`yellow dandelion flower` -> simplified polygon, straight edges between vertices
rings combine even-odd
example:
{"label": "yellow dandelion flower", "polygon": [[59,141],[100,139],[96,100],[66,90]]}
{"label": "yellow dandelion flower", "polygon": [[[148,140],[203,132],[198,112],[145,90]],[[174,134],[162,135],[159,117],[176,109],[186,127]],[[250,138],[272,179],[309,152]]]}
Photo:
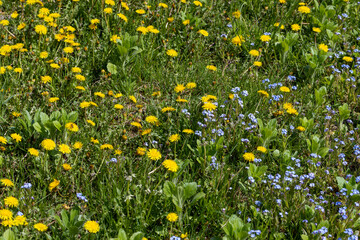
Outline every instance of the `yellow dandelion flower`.
{"label": "yellow dandelion flower", "polygon": [[14,183],[9,179],[1,179],[0,181],[3,186],[8,187],[13,187],[14,185]]}
{"label": "yellow dandelion flower", "polygon": [[49,76],[41,76],[41,81],[45,84],[52,81],[52,78]]}
{"label": "yellow dandelion flower", "polygon": [[33,148],[29,148],[28,150],[29,154],[36,157],[39,156],[39,151],[37,149]]}
{"label": "yellow dandelion flower", "polygon": [[178,215],[175,213],[169,213],[166,218],[168,218],[166,219],[170,222],[174,222],[178,220]]}
{"label": "yellow dandelion flower", "polygon": [[68,122],[70,123],[65,124],[65,128],[72,132],[78,132],[79,130],[78,126],[74,123],[72,122]]}
{"label": "yellow dandelion flower", "polygon": [[293,108],[289,108],[289,110],[288,108],[286,112],[291,115],[298,115],[298,111],[297,110]]}
{"label": "yellow dandelion flower", "polygon": [[159,121],[157,117],[156,116],[152,116],[152,115],[147,117],[146,116],[145,121],[151,124],[157,124]]}
{"label": "yellow dandelion flower", "polygon": [[301,132],[304,132],[306,129],[302,126],[297,126],[299,127],[295,128]]}
{"label": "yellow dandelion flower", "polygon": [[218,107],[216,105],[212,103],[207,102],[201,107],[205,110],[212,111],[216,109]]}
{"label": "yellow dandelion flower", "polygon": [[45,52],[40,52],[39,58],[40,57],[42,59],[44,59],[48,57],[49,56],[48,52],[44,51]]}
{"label": "yellow dandelion flower", "polygon": [[262,62],[256,61],[252,64],[255,66],[260,67],[262,66]]}
{"label": "yellow dandelion flower", "polygon": [[129,8],[126,2],[121,2],[121,5],[125,10],[129,10]]}
{"label": "yellow dandelion flower", "polygon": [[80,142],[75,142],[73,146],[74,149],[81,149],[83,146],[84,145]]}
{"label": "yellow dandelion flower", "polygon": [[177,57],[178,55],[178,53],[173,49],[169,49],[171,50],[167,50],[166,54],[172,57]]}
{"label": "yellow dandelion flower", "polygon": [[201,2],[199,1],[194,1],[194,3],[193,1],[194,5],[199,6],[203,6]]}
{"label": "yellow dandelion flower", "polygon": [[300,6],[298,9],[298,10],[300,13],[304,13],[307,14],[311,12],[310,8],[306,6]]}
{"label": "yellow dandelion flower", "polygon": [[347,62],[352,62],[353,60],[353,58],[351,57],[345,56],[344,55],[343,60]]}
{"label": "yellow dandelion flower", "polygon": [[14,133],[10,135],[11,138],[17,142],[21,142],[22,138],[19,134],[15,133]]}
{"label": "yellow dandelion flower", "polygon": [[82,108],[86,108],[91,106],[90,102],[89,102],[83,101],[85,102],[80,103],[80,107]]}
{"label": "yellow dandelion flower", "polygon": [[194,134],[194,131],[190,129],[185,129],[181,132],[188,134]]}
{"label": "yellow dandelion flower", "polygon": [[128,18],[124,15],[120,13],[118,13],[117,16],[121,19],[126,22],[128,22]]}
{"label": "yellow dandelion flower", "polygon": [[240,18],[241,14],[242,13],[238,10],[234,12],[233,11],[232,16],[238,19]]}
{"label": "yellow dandelion flower", "polygon": [[321,31],[321,29],[316,27],[313,27],[312,30],[317,33],[320,33]]}
{"label": "yellow dandelion flower", "polygon": [[202,29],[197,32],[204,36],[206,37],[210,34],[205,30]]}
{"label": "yellow dandelion flower", "polygon": [[10,210],[6,209],[0,209],[0,219],[3,220],[11,220],[13,215],[13,214]]}
{"label": "yellow dandelion flower", "polygon": [[14,197],[11,196],[4,199],[5,206],[6,205],[10,207],[18,207],[19,203],[18,199],[17,199]]}
{"label": "yellow dandelion flower", "polygon": [[75,78],[80,81],[85,81],[86,78],[82,75],[78,74],[74,76],[76,77]]}
{"label": "yellow dandelion flower", "polygon": [[66,163],[63,164],[63,169],[66,171],[68,171],[72,169],[71,165]]}
{"label": "yellow dandelion flower", "polygon": [[291,27],[292,30],[297,32],[297,30],[298,32],[301,28],[299,24],[292,24]]}
{"label": "yellow dandelion flower", "polygon": [[141,156],[145,155],[146,151],[146,149],[144,148],[138,147],[136,151],[136,154]]}
{"label": "yellow dandelion flower", "polygon": [[50,139],[45,139],[41,142],[41,146],[46,150],[49,151],[55,149],[56,145],[54,141]]}
{"label": "yellow dandelion flower", "polygon": [[86,230],[91,233],[97,233],[100,229],[99,224],[95,221],[89,221],[85,222],[84,226],[85,230]]}
{"label": "yellow dandelion flower", "polygon": [[256,57],[260,55],[258,54],[260,54],[258,50],[253,49],[249,51],[249,53],[250,55]]}
{"label": "yellow dandelion flower", "polygon": [[267,97],[269,97],[269,94],[267,92],[263,90],[258,90],[260,91],[256,91],[261,95]]}
{"label": "yellow dandelion flower", "polygon": [[184,85],[185,84],[178,84],[174,89],[174,90],[176,93],[180,93],[184,91],[186,89]]}
{"label": "yellow dandelion flower", "polygon": [[35,28],[35,32],[41,35],[43,35],[47,34],[47,27],[43,25],[36,25]]}
{"label": "yellow dandelion flower", "polygon": [[244,38],[242,36],[238,35],[236,36],[232,39],[232,42],[234,45],[241,46],[242,42],[245,42]]}
{"label": "yellow dandelion flower", "polygon": [[56,179],[54,179],[53,182],[52,181],[49,185],[49,191],[51,191],[55,188],[60,184],[60,181]]}
{"label": "yellow dandelion flower", "polygon": [[187,83],[185,87],[188,89],[191,89],[196,88],[197,84],[194,82],[189,82],[191,83]]}
{"label": "yellow dandelion flower", "polygon": [[245,153],[244,155],[243,153],[243,157],[246,161],[253,162],[255,158],[255,157],[253,153]]}
{"label": "yellow dandelion flower", "polygon": [[213,65],[209,65],[205,67],[208,68],[206,69],[213,71],[217,71],[217,68]]}
{"label": "yellow dandelion flower", "polygon": [[263,153],[266,153],[267,151],[267,149],[266,148],[262,146],[258,146],[257,149],[259,151]]}
{"label": "yellow dandelion flower", "polygon": [[135,97],[136,96],[131,95],[130,97],[129,95],[129,99],[134,103],[137,103],[137,101]]}
{"label": "yellow dandelion flower", "polygon": [[38,223],[34,225],[34,228],[40,232],[43,232],[47,230],[48,228],[45,224],[41,223]]}
{"label": "yellow dandelion flower", "polygon": [[261,41],[264,42],[269,42],[271,39],[272,38],[268,35],[262,35],[260,38]]}
{"label": "yellow dandelion flower", "polygon": [[92,137],[91,136],[91,140],[90,141],[95,144],[99,144],[99,140]]}
{"label": "yellow dandelion flower", "polygon": [[74,49],[71,47],[65,47],[63,50],[64,52],[69,54],[74,52]]}
{"label": "yellow dandelion flower", "polygon": [[177,111],[176,110],[176,109],[172,107],[165,107],[160,110],[164,113],[167,112]]}
{"label": "yellow dandelion flower", "polygon": [[179,167],[175,161],[173,160],[168,159],[166,160],[161,164],[166,168],[166,169],[172,172],[177,172],[179,168]]}
{"label": "yellow dandelion flower", "polygon": [[324,52],[328,52],[328,46],[324,44],[321,44],[318,46],[319,50],[320,50]]}
{"label": "yellow dandelion flower", "polygon": [[60,144],[59,146],[58,144],[59,150],[60,152],[64,154],[69,154],[71,153],[71,149],[68,145],[64,144]]}
{"label": "yellow dandelion flower", "polygon": [[142,131],[141,135],[143,135],[143,136],[151,133],[152,129],[146,129]]}
{"label": "yellow dandelion flower", "polygon": [[176,142],[180,140],[180,135],[178,134],[174,134],[170,136],[169,139],[170,142]]}
{"label": "yellow dandelion flower", "polygon": [[104,11],[104,13],[109,14],[113,12],[112,8],[105,8]]}
{"label": "yellow dandelion flower", "polygon": [[110,144],[102,144],[100,147],[101,150],[107,149],[112,150],[113,148],[114,147]]}
{"label": "yellow dandelion flower", "polygon": [[140,9],[136,10],[136,14],[137,13],[141,15],[146,13],[147,12],[143,9]]}
{"label": "yellow dandelion flower", "polygon": [[284,86],[280,87],[280,89],[281,92],[286,92],[286,93],[290,92],[290,89],[288,88],[289,87]]}
{"label": "yellow dandelion flower", "polygon": [[185,20],[181,23],[186,26],[187,25],[190,23],[190,20],[188,19]]}
{"label": "yellow dandelion flower", "polygon": [[147,154],[148,158],[155,161],[160,159],[162,156],[160,152],[156,149],[149,149],[147,152]]}

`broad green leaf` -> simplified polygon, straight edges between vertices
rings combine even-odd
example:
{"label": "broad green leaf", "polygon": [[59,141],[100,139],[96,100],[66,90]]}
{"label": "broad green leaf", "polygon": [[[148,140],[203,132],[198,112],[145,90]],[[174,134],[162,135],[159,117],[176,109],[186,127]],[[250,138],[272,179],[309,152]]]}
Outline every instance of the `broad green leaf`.
{"label": "broad green leaf", "polygon": [[117,66],[109,62],[107,65],[107,70],[113,75],[117,74],[118,70],[117,72]]}
{"label": "broad green leaf", "polygon": [[61,125],[59,121],[54,121],[52,122],[54,126],[55,126],[57,130],[61,131]]}
{"label": "broad green leaf", "polygon": [[184,196],[185,200],[191,197],[196,194],[197,190],[197,184],[196,182],[192,182],[190,183],[186,183],[183,185],[184,191]]}
{"label": "broad green leaf", "polygon": [[67,117],[67,119],[71,122],[75,122],[78,118],[78,112],[74,111],[72,112],[70,112]]}
{"label": "broad green leaf", "polygon": [[33,125],[34,129],[38,132],[41,133],[42,132],[42,128],[40,124],[37,122],[36,121]]}
{"label": "broad green leaf", "polygon": [[197,193],[194,197],[193,196],[192,203],[194,203],[201,199],[202,198],[204,198],[206,194],[202,192]]}
{"label": "broad green leaf", "polygon": [[145,235],[141,232],[137,232],[133,234],[130,238],[130,240],[142,240],[142,239],[144,236]]}
{"label": "broad green leaf", "polygon": [[169,181],[167,181],[164,183],[163,190],[164,194],[168,197],[171,197],[174,193],[175,195],[175,184]]}
{"label": "broad green leaf", "polygon": [[41,123],[44,124],[46,124],[49,120],[49,116],[46,114],[42,112],[40,114]]}
{"label": "broad green leaf", "polygon": [[301,237],[302,240],[308,240],[310,238],[306,235],[302,234]]}
{"label": "broad green leaf", "polygon": [[118,235],[118,240],[127,240],[127,236],[125,231],[122,229],[120,229]]}
{"label": "broad green leaf", "polygon": [[336,178],[338,185],[339,189],[342,189],[343,188],[345,183],[346,183],[346,180],[342,177],[336,177]]}
{"label": "broad green leaf", "polygon": [[15,234],[11,229],[7,229],[3,234],[3,235],[2,237],[6,240],[16,240],[16,238]]}

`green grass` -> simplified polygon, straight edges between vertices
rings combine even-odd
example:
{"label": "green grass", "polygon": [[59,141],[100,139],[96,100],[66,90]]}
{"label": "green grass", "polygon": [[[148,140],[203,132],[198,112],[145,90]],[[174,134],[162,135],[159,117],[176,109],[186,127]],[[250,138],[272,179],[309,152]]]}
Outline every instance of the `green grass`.
{"label": "green grass", "polygon": [[[232,1],[202,0],[199,7],[192,1],[166,1],[168,8],[158,7],[160,1],[128,1],[129,11],[118,1],[98,0],[73,2],[68,0],[32,4],[28,1],[0,1],[0,13],[6,19],[0,22],[0,180],[0,239],[129,239],[133,240],[156,239],[273,239],[357,239],[360,227],[358,214],[360,142],[359,73],[359,15],[360,5],[353,0],[311,1],[304,3],[311,9],[309,14],[299,12],[300,1]],[[174,173],[161,164],[167,159],[174,160],[178,168]],[[143,34],[136,30],[140,26],[152,26],[160,32]],[[50,139],[56,143],[55,149],[47,151],[41,144],[44,139]],[[92,233],[83,225],[88,221],[96,221],[100,227]],[[147,154],[150,149],[157,149],[162,157],[154,162]],[[177,92],[177,86],[195,82],[197,87]],[[48,33],[40,34],[34,30],[37,25],[45,25]],[[60,17],[38,16],[47,7],[49,14],[60,13]],[[69,123],[76,124],[80,130],[73,132],[64,126]],[[43,232],[33,227],[39,222],[49,227]],[[69,145],[71,153],[60,152],[60,144]],[[204,102],[213,103],[213,111],[204,111]],[[168,213],[176,213],[178,217],[173,223],[167,219]],[[241,45],[235,45],[232,41],[237,35],[243,38]],[[155,116],[159,121],[155,124],[146,121],[147,116]],[[168,137],[175,134],[181,136],[179,141],[171,142]],[[269,35],[272,39],[266,43],[260,40],[261,35]],[[53,190],[48,188],[55,179],[61,182]],[[171,48],[179,54],[175,58],[166,54]],[[42,83],[41,76],[51,76],[51,82]],[[26,223],[19,221],[18,211],[26,216]],[[300,24],[300,31],[292,31],[291,24]],[[93,19],[99,19],[95,29],[89,28]],[[73,47],[74,53],[64,53],[64,47]],[[163,107],[173,107],[176,111],[162,112]],[[259,50],[259,56],[250,56],[250,50]],[[10,195],[19,201],[12,206],[9,200]],[[117,13],[125,14],[128,22],[118,18]],[[22,136],[21,141],[15,142],[14,132]],[[72,73],[72,67],[80,67],[81,73]],[[5,179],[10,179],[14,186],[5,186]],[[40,58],[40,52],[48,52],[48,58]],[[320,50],[320,44],[325,44],[330,51]],[[192,129],[194,134],[184,134],[183,129]],[[60,69],[51,68],[50,63],[58,63]],[[30,154],[29,148],[37,149],[39,154]],[[12,211],[12,218],[5,217],[6,210]],[[25,28],[17,30],[19,23],[26,23]],[[208,36],[201,35],[198,30],[207,30]],[[62,167],[64,163],[71,165],[70,171]],[[112,8],[111,14],[104,13],[104,8]],[[239,10],[242,14],[237,19],[233,13]],[[85,102],[92,102],[89,107],[80,107]],[[146,10],[144,15],[136,13],[138,9]],[[76,142],[82,142],[82,148],[76,149]],[[258,150],[259,145],[267,149],[265,153]],[[84,81],[76,79],[77,74],[84,76]],[[31,183],[31,189],[24,188],[24,183]],[[209,65],[216,66],[216,71],[208,70]],[[115,104],[121,104],[123,109],[114,109]],[[254,66],[255,61],[263,63],[260,67]],[[80,199],[78,192],[85,196],[86,201]],[[269,96],[265,96],[257,91],[266,91]],[[134,126],[134,122],[141,123],[141,128]],[[120,39],[110,41],[115,34]],[[145,149],[143,154],[139,154],[139,148]],[[253,154],[248,161],[246,153]],[[59,99],[54,102],[48,101],[55,97]],[[209,95],[217,97],[204,100]],[[182,23],[190,19],[188,26]],[[319,33],[312,28],[321,28]],[[87,120],[95,122],[94,127]],[[143,134],[149,128],[151,133]],[[130,97],[135,96],[136,103]]]}

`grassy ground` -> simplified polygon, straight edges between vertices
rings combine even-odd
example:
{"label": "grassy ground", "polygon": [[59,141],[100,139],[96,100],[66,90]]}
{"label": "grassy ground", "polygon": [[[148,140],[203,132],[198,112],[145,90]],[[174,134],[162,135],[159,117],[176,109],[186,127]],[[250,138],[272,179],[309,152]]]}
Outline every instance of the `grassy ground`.
{"label": "grassy ground", "polygon": [[301,1],[274,0],[269,1],[171,0],[167,1],[63,0],[0,0],[0,183],[0,231],[3,239],[117,239],[121,240],[170,239],[358,239],[360,224],[359,214],[360,188],[359,166],[360,154],[359,126],[360,122],[359,86],[360,48],[359,3],[353,0]]}

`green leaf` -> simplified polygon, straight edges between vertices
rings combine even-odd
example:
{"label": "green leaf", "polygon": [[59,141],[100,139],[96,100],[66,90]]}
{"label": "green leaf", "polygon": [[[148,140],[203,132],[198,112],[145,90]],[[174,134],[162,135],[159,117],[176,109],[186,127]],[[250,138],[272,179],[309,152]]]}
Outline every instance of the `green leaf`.
{"label": "green leaf", "polygon": [[64,210],[62,210],[61,213],[62,221],[64,225],[64,226],[68,228],[69,224],[69,219],[66,211]]}
{"label": "green leaf", "polygon": [[338,185],[339,189],[342,189],[343,188],[345,183],[346,183],[346,180],[344,178],[340,177],[336,177],[336,178]]}
{"label": "green leaf", "polygon": [[354,222],[352,227],[354,228],[358,228],[360,225],[360,218],[359,218]]}
{"label": "green leaf", "polygon": [[11,230],[9,229],[4,232],[2,237],[6,240],[16,240],[16,238],[15,233]]}
{"label": "green leaf", "polygon": [[117,74],[118,70],[117,72],[117,66],[109,62],[107,65],[107,70],[113,75]]}
{"label": "green leaf", "polygon": [[142,239],[144,236],[145,235],[141,232],[137,232],[133,234],[130,238],[130,240],[142,240]]}
{"label": "green leaf", "polygon": [[72,111],[72,112],[68,114],[67,119],[71,122],[75,122],[78,118],[78,112],[74,111]]}
{"label": "green leaf", "polygon": [[350,196],[350,199],[354,202],[358,202],[360,199],[360,195],[358,194]]}
{"label": "green leaf", "polygon": [[323,147],[319,149],[318,154],[323,158],[326,156],[330,149],[326,147]]}
{"label": "green leaf", "polygon": [[127,240],[127,236],[125,231],[122,229],[120,229],[118,235],[118,240]]}
{"label": "green leaf", "polygon": [[78,217],[78,212],[79,214],[78,210],[76,210],[72,209],[70,213],[70,222],[72,222],[76,221]]}
{"label": "green leaf", "polygon": [[59,121],[54,121],[52,122],[54,126],[55,126],[57,130],[61,131],[61,125]]}
{"label": "green leaf", "polygon": [[64,232],[66,229],[66,227],[63,223],[60,217],[56,215],[53,216],[58,223]]}
{"label": "green leaf", "polygon": [[43,132],[42,131],[42,128],[40,124],[37,122],[36,121],[33,125],[34,129],[39,133]]}
{"label": "green leaf", "polygon": [[61,115],[60,111],[56,111],[52,113],[51,112],[50,119],[53,120],[58,120],[61,116]]}
{"label": "green leaf", "polygon": [[49,116],[46,114],[42,112],[41,111],[40,116],[41,122],[43,125],[46,124],[49,120]]}
{"label": "green leaf", "polygon": [[339,107],[339,111],[341,120],[342,120],[346,119],[350,117],[350,111],[347,103],[344,103],[343,105]]}
{"label": "green leaf", "polygon": [[325,95],[327,94],[327,90],[325,86],[322,86],[320,89],[316,90],[315,91],[315,95],[316,103],[318,106],[322,105],[325,101]]}
{"label": "green leaf", "polygon": [[175,190],[176,188],[174,183],[169,181],[166,181],[164,184],[163,189],[163,193],[164,191],[165,196],[170,197],[175,194]]}
{"label": "green leaf", "polygon": [[188,199],[194,195],[196,194],[197,190],[197,184],[196,182],[192,182],[190,183],[186,183],[183,185],[184,191],[184,198],[185,198],[184,200]]}
{"label": "green leaf", "polygon": [[24,110],[24,114],[23,115],[27,123],[27,126],[31,126],[32,118],[30,114],[27,110]]}
{"label": "green leaf", "polygon": [[200,192],[196,194],[193,198],[191,203],[195,203],[196,202],[202,198],[204,198],[206,194],[204,192]]}
{"label": "green leaf", "polygon": [[308,240],[310,238],[306,235],[302,234],[301,237],[302,240]]}
{"label": "green leaf", "polygon": [[119,45],[117,46],[118,50],[118,51],[121,56],[125,56],[128,52],[128,48],[127,48],[123,46]]}

